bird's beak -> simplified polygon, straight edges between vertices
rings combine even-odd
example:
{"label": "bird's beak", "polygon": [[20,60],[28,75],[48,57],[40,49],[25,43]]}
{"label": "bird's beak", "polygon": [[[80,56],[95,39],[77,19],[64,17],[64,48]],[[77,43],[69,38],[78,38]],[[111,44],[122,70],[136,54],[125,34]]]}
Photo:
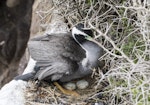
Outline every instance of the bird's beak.
{"label": "bird's beak", "polygon": [[90,40],[93,38],[90,36],[86,36],[85,39]]}

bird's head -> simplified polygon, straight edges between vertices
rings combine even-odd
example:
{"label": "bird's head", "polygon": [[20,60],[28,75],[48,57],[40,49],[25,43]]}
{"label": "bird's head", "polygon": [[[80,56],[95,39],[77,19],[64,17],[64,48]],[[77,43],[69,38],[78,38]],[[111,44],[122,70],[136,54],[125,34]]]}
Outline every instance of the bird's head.
{"label": "bird's head", "polygon": [[92,37],[94,36],[92,30],[90,29],[85,28],[83,24],[79,23],[81,24],[77,24],[74,28],[73,26],[72,33],[72,35],[74,39],[85,51],[86,57],[82,60],[80,66],[79,64],[79,68],[80,70],[78,71],[81,71],[85,73],[86,74],[84,75],[89,74],[92,72],[91,69],[91,68],[94,69],[92,68],[96,68],[100,65],[98,65],[99,61],[98,59],[103,55],[103,50],[98,44],[93,41],[89,40],[91,36]]}
{"label": "bird's head", "polygon": [[72,35],[76,42],[78,42],[80,44],[84,43],[85,42],[86,42],[88,37],[93,37],[93,33],[91,29],[85,28],[83,24],[81,23],[77,24],[74,28],[73,26],[72,32]]}

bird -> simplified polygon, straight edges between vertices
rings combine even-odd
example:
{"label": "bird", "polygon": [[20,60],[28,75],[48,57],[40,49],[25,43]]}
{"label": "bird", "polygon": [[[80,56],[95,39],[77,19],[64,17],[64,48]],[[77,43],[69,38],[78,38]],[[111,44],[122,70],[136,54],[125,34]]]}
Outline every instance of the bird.
{"label": "bird", "polygon": [[31,79],[36,79],[40,81],[52,81],[68,82],[72,80],[78,79],[86,76],[92,74],[92,69],[100,67],[101,65],[100,61],[98,60],[104,53],[103,49],[96,43],[89,40],[88,41],[88,37],[93,37],[93,33],[91,29],[90,29],[85,28],[83,24],[81,23],[80,23],[78,24],[72,28],[72,32],[64,33],[51,34],[47,34],[42,36],[38,36],[30,40],[28,44],[28,49],[30,54],[30,58],[35,61],[35,65],[32,67],[33,71],[32,72],[15,77],[15,80],[22,80],[27,81]]}

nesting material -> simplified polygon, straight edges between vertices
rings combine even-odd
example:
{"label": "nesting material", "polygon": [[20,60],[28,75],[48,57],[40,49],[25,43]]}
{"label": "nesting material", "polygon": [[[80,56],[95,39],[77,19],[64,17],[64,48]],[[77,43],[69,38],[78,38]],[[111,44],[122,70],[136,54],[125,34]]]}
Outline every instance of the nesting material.
{"label": "nesting material", "polygon": [[76,84],[71,82],[69,82],[65,84],[64,87],[69,90],[75,90],[76,88]]}
{"label": "nesting material", "polygon": [[81,80],[76,83],[76,84],[79,90],[80,89],[86,89],[89,85],[89,83],[85,80]]}

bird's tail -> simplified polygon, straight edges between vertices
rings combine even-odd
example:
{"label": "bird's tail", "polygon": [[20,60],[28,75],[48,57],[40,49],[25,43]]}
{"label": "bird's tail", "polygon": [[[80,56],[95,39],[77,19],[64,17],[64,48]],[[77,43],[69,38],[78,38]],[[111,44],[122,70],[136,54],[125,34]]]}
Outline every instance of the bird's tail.
{"label": "bird's tail", "polygon": [[26,73],[28,74],[20,75],[15,77],[14,80],[19,80],[28,81],[34,79],[35,74],[33,73]]}

